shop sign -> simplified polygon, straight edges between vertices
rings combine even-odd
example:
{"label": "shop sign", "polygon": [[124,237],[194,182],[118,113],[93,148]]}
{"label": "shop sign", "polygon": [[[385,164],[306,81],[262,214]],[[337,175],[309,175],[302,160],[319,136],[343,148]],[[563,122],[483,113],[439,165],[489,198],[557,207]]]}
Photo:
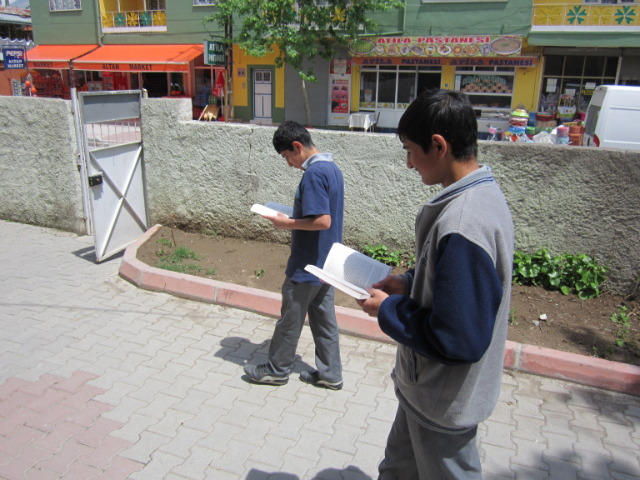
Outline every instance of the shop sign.
{"label": "shop sign", "polygon": [[346,74],[351,75],[351,59],[332,59],[330,62],[330,74]]}
{"label": "shop sign", "polygon": [[538,62],[537,57],[520,57],[498,58],[493,57],[485,58],[448,58],[444,57],[426,58],[406,58],[402,57],[398,58],[384,57],[357,57],[352,59],[355,64],[366,65],[405,65],[409,66],[414,65],[443,66],[449,65],[454,66],[489,66],[512,67],[535,67]]}
{"label": "shop sign", "polygon": [[225,66],[226,62],[225,48],[225,44],[222,42],[204,41],[204,62],[206,65],[219,66]]}
{"label": "shop sign", "polygon": [[344,114],[349,113],[349,78],[335,78],[332,74],[331,83],[331,112],[333,113]]}
{"label": "shop sign", "polygon": [[22,88],[23,88],[20,80],[12,79],[11,81],[12,91],[12,95],[15,96],[22,96]]}
{"label": "shop sign", "polygon": [[350,55],[356,57],[405,57],[412,58],[445,57],[501,57],[516,56],[520,54],[522,46],[522,35],[488,35],[486,36],[408,36],[386,37],[370,37],[353,40],[348,47]]}
{"label": "shop sign", "polygon": [[2,51],[4,59],[4,69],[26,69],[25,60],[25,51],[24,47],[3,46]]}
{"label": "shop sign", "polygon": [[[73,62],[73,68],[80,70],[89,70],[123,72],[146,72],[150,71],[157,72],[189,72],[189,64],[155,63],[105,63],[83,62],[78,60]],[[34,64],[30,61],[30,65]]]}

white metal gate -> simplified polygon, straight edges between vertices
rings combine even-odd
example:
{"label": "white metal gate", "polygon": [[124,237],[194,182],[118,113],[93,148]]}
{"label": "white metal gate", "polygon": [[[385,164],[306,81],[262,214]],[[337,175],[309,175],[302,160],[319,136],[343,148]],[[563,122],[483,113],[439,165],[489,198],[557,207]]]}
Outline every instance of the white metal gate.
{"label": "white metal gate", "polygon": [[72,95],[76,128],[80,154],[79,163],[82,177],[85,212],[87,219],[87,234],[93,233],[96,259],[99,262],[121,251],[148,229],[149,221],[146,197],[144,164],[140,125],[140,102],[142,94],[139,90],[106,92],[79,92]]}

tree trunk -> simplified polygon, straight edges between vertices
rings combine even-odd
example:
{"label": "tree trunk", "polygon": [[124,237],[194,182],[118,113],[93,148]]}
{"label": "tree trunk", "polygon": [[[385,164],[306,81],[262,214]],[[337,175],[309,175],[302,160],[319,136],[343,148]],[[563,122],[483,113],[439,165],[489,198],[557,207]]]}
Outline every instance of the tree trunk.
{"label": "tree trunk", "polygon": [[305,83],[304,78],[300,77],[301,86],[305,116],[305,124],[307,127],[311,127],[312,125],[311,121],[311,117],[308,100]]}

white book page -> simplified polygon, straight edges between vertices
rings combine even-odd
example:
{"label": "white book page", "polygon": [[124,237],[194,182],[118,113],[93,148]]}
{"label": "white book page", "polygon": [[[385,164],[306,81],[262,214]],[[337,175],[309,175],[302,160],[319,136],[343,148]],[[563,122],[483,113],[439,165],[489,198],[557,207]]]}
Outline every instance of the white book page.
{"label": "white book page", "polygon": [[360,288],[366,291],[373,284],[383,279],[390,274],[392,268],[365,255],[341,244],[335,243],[332,247],[325,262],[323,269],[326,273],[343,280]]}
{"label": "white book page", "polygon": [[264,206],[271,209],[283,214],[289,217],[293,217],[293,207],[273,202],[267,202]]}
{"label": "white book page", "polygon": [[[257,214],[265,216],[277,216],[278,213],[282,213],[284,212],[279,212],[271,208],[269,208],[263,205],[257,204],[253,204],[250,210],[250,211]],[[285,214],[286,216],[288,217],[290,216]]]}
{"label": "white book page", "polygon": [[313,265],[306,265],[305,270],[317,276],[322,281],[331,285],[349,295],[357,299],[365,299],[370,297],[370,294],[364,290],[354,285],[337,278],[321,269]]}

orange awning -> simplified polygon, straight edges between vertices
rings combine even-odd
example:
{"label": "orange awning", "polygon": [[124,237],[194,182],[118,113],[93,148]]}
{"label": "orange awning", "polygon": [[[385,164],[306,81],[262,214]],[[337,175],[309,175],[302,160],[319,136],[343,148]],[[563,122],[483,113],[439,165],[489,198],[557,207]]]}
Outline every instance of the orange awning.
{"label": "orange awning", "polygon": [[99,45],[39,45],[26,52],[29,68],[60,69],[70,69],[70,61],[87,53],[97,48]]}
{"label": "orange awning", "polygon": [[105,45],[73,61],[73,68],[82,70],[118,71],[122,72],[129,71],[181,72],[189,72],[189,62],[198,56],[203,54],[203,44],[185,44],[181,45]]}

